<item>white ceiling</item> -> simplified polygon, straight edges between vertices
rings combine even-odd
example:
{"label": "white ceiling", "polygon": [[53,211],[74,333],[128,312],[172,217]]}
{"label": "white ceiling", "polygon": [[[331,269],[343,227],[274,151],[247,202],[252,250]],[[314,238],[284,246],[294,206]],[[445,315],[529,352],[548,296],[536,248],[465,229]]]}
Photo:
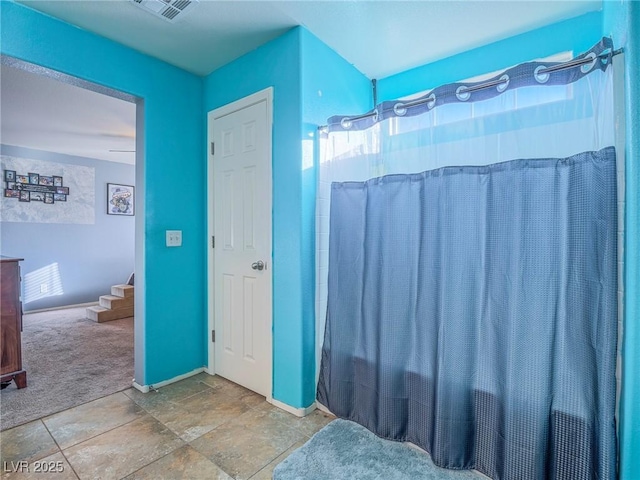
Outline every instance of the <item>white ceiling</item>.
{"label": "white ceiling", "polygon": [[203,0],[174,25],[142,10],[126,0],[88,1],[48,0],[22,0],[21,3],[121,43],[199,75],[205,75],[297,25],[305,27],[370,78],[380,78],[555,22],[602,8],[602,0],[551,1],[543,0],[478,1],[434,1],[430,0],[396,1],[389,0],[331,1],[297,0],[283,1]]}
{"label": "white ceiling", "polygon": [[19,146],[72,155],[131,164],[135,163],[135,153],[108,152],[111,150],[135,151],[135,104],[40,75],[2,64],[0,68],[1,83],[0,96],[1,125],[0,136],[3,144]]}
{"label": "white ceiling", "polygon": [[[23,4],[116,41],[199,75],[205,75],[299,24],[305,27],[370,78],[380,78],[555,22],[602,8],[602,0],[554,1],[537,0],[485,1],[440,1],[338,0],[330,1],[296,0],[285,1],[203,0],[180,21],[171,24],[140,9],[127,0],[21,0]],[[135,150],[135,105],[55,80],[2,65],[1,143],[105,160],[133,163],[135,155],[131,153],[115,153],[108,150]]]}

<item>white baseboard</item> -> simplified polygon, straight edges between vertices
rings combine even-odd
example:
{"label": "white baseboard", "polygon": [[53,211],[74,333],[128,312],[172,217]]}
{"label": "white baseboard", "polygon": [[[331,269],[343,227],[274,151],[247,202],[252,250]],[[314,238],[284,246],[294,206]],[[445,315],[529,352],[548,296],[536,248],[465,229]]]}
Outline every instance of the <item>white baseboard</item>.
{"label": "white baseboard", "polygon": [[164,381],[159,382],[149,385],[141,385],[137,383],[134,378],[132,386],[143,393],[148,393],[150,389],[156,389],[185,379],[198,374],[204,371],[204,367],[200,367],[189,372],[185,373]]}
{"label": "white baseboard", "polygon": [[100,303],[96,301],[94,302],[89,302],[80,304],[66,305],[67,306],[50,307],[41,309],[31,310],[27,310],[23,311],[23,314],[39,313],[43,312],[59,310],[75,308],[86,307],[94,306]]}
{"label": "white baseboard", "polygon": [[277,400],[271,398],[266,400],[273,405],[296,416],[301,417],[306,416],[316,409],[316,405],[315,403],[305,408],[299,408],[293,407]]}
{"label": "white baseboard", "polygon": [[321,411],[328,414],[336,416],[327,408],[327,407],[322,404],[318,402],[316,402],[316,408]]}
{"label": "white baseboard", "polygon": [[134,380],[132,382],[132,387],[139,391],[143,393],[148,393],[149,391],[150,390],[148,385],[144,385],[144,386],[137,383],[134,378]]}

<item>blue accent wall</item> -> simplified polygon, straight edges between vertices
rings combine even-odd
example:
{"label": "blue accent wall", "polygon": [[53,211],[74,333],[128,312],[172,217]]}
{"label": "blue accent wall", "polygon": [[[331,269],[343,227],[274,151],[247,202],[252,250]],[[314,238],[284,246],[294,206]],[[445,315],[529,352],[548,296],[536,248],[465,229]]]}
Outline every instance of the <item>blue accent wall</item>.
{"label": "blue accent wall", "polygon": [[303,149],[302,174],[302,224],[301,232],[302,248],[300,257],[301,265],[304,325],[303,329],[302,344],[304,355],[303,397],[307,405],[314,401],[316,388],[315,327],[315,231],[315,212],[318,158],[318,126],[326,124],[326,119],[338,112],[356,112],[368,110],[373,104],[371,84],[369,79],[306,29],[301,28],[302,115],[303,119],[301,137]]}
{"label": "blue accent wall", "polygon": [[338,114],[351,114],[355,111],[373,108],[373,102],[371,81],[357,69],[306,29],[300,27],[301,44],[302,88],[303,110],[303,123],[313,125],[324,125],[329,117]]}
{"label": "blue accent wall", "polygon": [[[0,50],[5,54],[137,96],[144,102],[144,157],[136,164],[137,193],[136,232],[143,247],[137,254],[136,266],[142,265],[145,288],[136,292],[136,301],[142,308],[143,318],[136,318],[136,381],[140,384],[153,384],[201,367],[206,363],[202,339],[206,323],[205,277],[206,267],[205,175],[202,79],[131,49],[13,2],[2,1]],[[165,229],[183,229],[183,246],[179,248],[166,248],[165,243]]]}
{"label": "blue accent wall", "polygon": [[[315,276],[315,159],[304,158],[303,151],[309,151],[305,141],[315,141],[316,129],[336,108],[345,111],[363,108],[362,99],[367,97],[366,78],[302,27],[298,27],[206,76],[204,84],[205,111],[210,111],[268,87],[273,87],[273,253],[273,398],[297,408],[308,407],[315,400]],[[318,90],[324,90],[320,98]]]}
{"label": "blue accent wall", "polygon": [[572,51],[577,54],[587,50],[601,39],[602,12],[592,12],[587,14],[547,26],[480,47],[378,80],[378,93],[379,101],[391,100],[476,76],[503,69],[525,62],[566,51]]}
{"label": "blue accent wall", "polygon": [[615,48],[624,47],[626,124],[625,175],[625,198],[624,297],[624,312],[622,358],[622,390],[620,404],[619,444],[620,448],[620,480],[635,480],[640,478],[640,390],[640,79],[640,2],[626,0],[619,2],[604,2],[602,34],[613,37]]}
{"label": "blue accent wall", "polygon": [[[1,145],[0,151],[3,155],[58,163],[93,167],[95,174],[95,182],[92,186],[95,192],[95,223],[89,224],[2,222],[0,232],[0,243],[3,255],[25,258],[21,265],[23,293],[22,300],[25,311],[98,301],[99,296],[109,294],[112,285],[125,283],[134,269],[134,247],[135,232],[134,217],[107,215],[107,183],[135,185],[135,165],[100,160],[6,145]],[[30,273],[45,268],[56,263],[59,270],[62,293],[56,291],[54,278],[47,276],[37,283],[49,283],[49,294],[29,302],[24,290]],[[56,203],[49,208],[59,208]]]}
{"label": "blue accent wall", "polygon": [[205,108],[207,112],[269,87],[273,87],[272,179],[273,203],[273,254],[272,268],[273,282],[273,397],[287,404],[297,407],[305,406],[302,392],[304,355],[302,341],[304,323],[303,318],[300,254],[301,250],[301,158],[300,154],[301,108],[300,39],[299,30],[294,29],[215,71],[205,78],[204,87]]}

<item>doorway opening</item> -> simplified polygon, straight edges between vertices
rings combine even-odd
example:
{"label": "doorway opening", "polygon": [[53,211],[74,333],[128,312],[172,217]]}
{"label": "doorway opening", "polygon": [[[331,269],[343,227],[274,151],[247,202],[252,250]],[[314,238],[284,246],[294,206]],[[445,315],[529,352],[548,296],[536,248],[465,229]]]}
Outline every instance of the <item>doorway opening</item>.
{"label": "doorway opening", "polygon": [[[144,103],[137,97],[11,57],[1,55],[2,142],[0,149],[3,189],[0,212],[1,230],[1,255],[20,259],[21,281],[20,288],[21,354],[22,368],[26,373],[26,388],[20,388],[4,376],[4,354],[8,348],[3,345],[2,429],[7,428],[75,406],[130,387],[137,370],[142,372],[144,314],[143,295],[128,291],[121,301],[100,297],[114,297],[112,287],[127,284],[133,272],[138,285],[144,281],[142,266],[143,215],[135,200],[143,196],[141,180],[144,166],[143,133]],[[91,316],[87,309],[96,306],[103,310],[109,301],[111,311],[119,310],[119,315]]]}

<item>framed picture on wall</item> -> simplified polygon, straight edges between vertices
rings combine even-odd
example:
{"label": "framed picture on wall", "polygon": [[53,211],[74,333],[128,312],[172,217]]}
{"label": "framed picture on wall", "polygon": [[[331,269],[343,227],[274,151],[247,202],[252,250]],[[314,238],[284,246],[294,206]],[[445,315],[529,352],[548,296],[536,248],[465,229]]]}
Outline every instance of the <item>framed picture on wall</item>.
{"label": "framed picture on wall", "polygon": [[4,177],[5,181],[8,182],[15,182],[16,178],[16,171],[10,170],[5,170]]}
{"label": "framed picture on wall", "polygon": [[107,213],[111,215],[117,215],[134,216],[134,186],[107,183]]}
{"label": "framed picture on wall", "polygon": [[19,201],[22,202],[30,202],[30,193],[27,191],[20,191],[19,197]]}
{"label": "framed picture on wall", "polygon": [[51,176],[46,176],[40,175],[39,180],[39,185],[49,186],[53,186],[53,177]]}
{"label": "framed picture on wall", "polygon": [[40,178],[39,174],[35,173],[29,173],[28,175],[29,179],[29,183],[34,185],[38,185],[39,183],[39,178]]}

